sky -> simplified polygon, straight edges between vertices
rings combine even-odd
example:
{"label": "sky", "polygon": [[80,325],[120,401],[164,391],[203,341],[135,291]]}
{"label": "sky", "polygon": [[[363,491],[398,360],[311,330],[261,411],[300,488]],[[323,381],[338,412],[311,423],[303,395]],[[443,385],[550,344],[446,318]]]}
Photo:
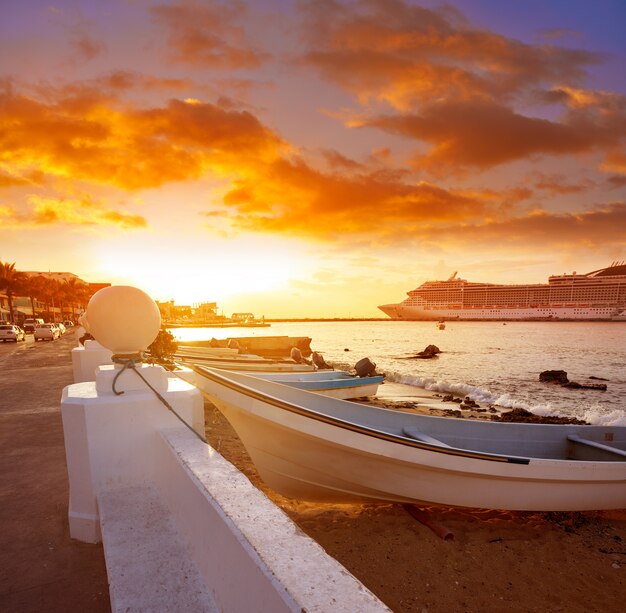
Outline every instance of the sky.
{"label": "sky", "polygon": [[507,283],[546,282],[550,274],[591,271],[626,258],[626,5],[623,0],[428,1],[398,0],[231,0],[0,1],[0,261],[15,263],[18,270],[71,271],[86,281],[140,286],[155,299],[187,304],[216,300],[223,313],[252,312],[258,317],[383,317],[377,305],[398,301],[425,280],[446,279],[454,272],[471,281]]}

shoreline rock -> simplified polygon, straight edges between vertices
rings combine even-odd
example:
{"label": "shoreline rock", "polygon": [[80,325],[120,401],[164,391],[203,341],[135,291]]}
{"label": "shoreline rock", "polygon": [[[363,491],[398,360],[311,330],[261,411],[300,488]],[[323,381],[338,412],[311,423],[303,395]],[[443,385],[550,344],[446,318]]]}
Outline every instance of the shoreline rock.
{"label": "shoreline rock", "polygon": [[[539,373],[539,380],[543,382],[560,385],[569,389],[588,389],[600,391],[607,391],[607,384],[584,384],[574,381],[570,381],[567,375],[567,372],[562,370],[547,370]],[[589,379],[598,379],[598,377],[589,377]]]}

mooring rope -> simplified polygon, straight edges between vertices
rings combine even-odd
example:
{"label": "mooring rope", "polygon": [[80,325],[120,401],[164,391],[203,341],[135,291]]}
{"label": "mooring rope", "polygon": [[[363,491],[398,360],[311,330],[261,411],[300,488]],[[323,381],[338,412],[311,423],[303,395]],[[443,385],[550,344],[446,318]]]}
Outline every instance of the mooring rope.
{"label": "mooring rope", "polygon": [[118,396],[124,394],[124,391],[118,391],[116,388],[116,382],[123,372],[128,369],[134,371],[137,375],[156,396],[165,407],[170,411],[192,432],[203,442],[208,444],[207,439],[196,431],[180,416],[168,402],[148,381],[136,368],[137,364],[144,363],[141,356],[129,358],[121,358],[117,356],[113,356],[112,361],[117,364],[122,364],[122,368],[116,373],[112,383],[112,390],[114,394]]}

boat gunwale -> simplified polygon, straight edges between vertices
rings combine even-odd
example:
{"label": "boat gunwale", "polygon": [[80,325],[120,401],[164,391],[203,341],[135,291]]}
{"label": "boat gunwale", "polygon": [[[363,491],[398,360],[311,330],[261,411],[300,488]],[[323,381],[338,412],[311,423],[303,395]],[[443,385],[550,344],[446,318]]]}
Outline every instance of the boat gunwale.
{"label": "boat gunwale", "polygon": [[[521,465],[527,465],[531,464],[531,459],[520,456],[510,456],[480,452],[451,447],[443,447],[438,445],[421,442],[407,437],[390,433],[325,414],[297,404],[283,400],[251,388],[244,384],[234,381],[212,369],[194,364],[187,364],[189,368],[201,376],[220,384],[234,391],[257,400],[268,403],[280,409],[331,425],[382,440],[428,451],[482,460]],[[253,378],[255,376],[238,373]],[[298,391],[308,391],[299,389]]]}

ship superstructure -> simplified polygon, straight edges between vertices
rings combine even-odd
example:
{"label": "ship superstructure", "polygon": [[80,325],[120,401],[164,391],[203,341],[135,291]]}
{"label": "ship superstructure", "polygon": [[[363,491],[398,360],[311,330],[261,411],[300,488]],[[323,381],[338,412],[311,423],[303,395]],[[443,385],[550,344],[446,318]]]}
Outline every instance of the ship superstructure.
{"label": "ship superstructure", "polygon": [[576,273],[550,276],[547,284],[534,284],[512,285],[469,282],[458,277],[456,272],[447,281],[428,281],[408,293],[408,298],[401,303],[382,305],[377,307],[393,319],[414,320],[597,320],[626,321],[626,262],[614,262],[609,267],[584,274]]}

